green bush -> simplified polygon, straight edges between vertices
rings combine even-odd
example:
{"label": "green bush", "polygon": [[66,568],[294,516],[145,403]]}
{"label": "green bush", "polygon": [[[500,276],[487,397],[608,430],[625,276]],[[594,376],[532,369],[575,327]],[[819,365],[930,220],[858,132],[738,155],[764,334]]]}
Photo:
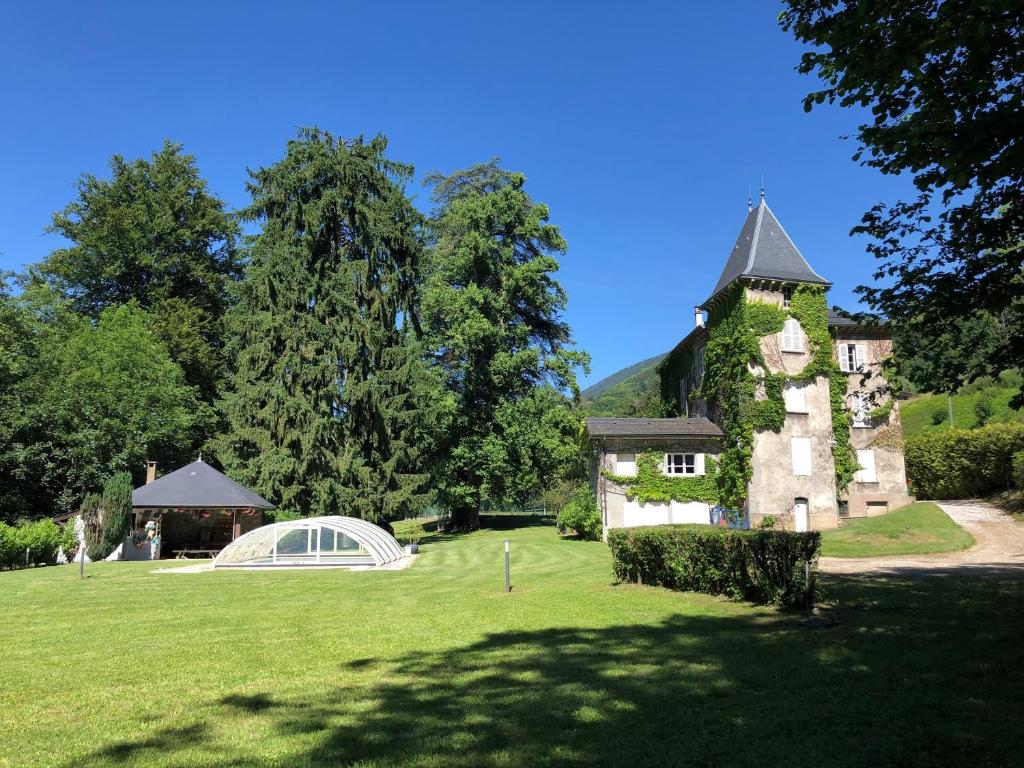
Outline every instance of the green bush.
{"label": "green bush", "polygon": [[24,564],[24,550],[21,549],[19,558],[19,538],[16,527],[15,528],[0,521],[0,569],[6,569],[18,567]]}
{"label": "green bush", "polygon": [[[36,522],[25,522],[13,527],[0,522],[0,568],[9,569],[26,567],[26,565],[43,565],[55,563],[60,540],[60,528],[49,519]],[[26,548],[28,553],[26,558]]]}
{"label": "green bush", "polygon": [[820,547],[820,534],[816,532],[799,533],[764,529],[746,531],[699,525],[675,525],[611,530],[607,537],[612,552],[614,573],[619,582],[629,582],[711,594],[724,594],[758,603],[788,606],[807,606],[813,603],[816,584],[812,570],[809,584],[807,578],[807,564],[813,562]]}
{"label": "green bush", "polygon": [[79,544],[78,538],[76,534],[76,517],[70,517],[61,529],[59,546],[63,549],[65,556],[69,562],[75,559]]}
{"label": "green bush", "polygon": [[1012,461],[1012,470],[1013,482],[1018,489],[1024,490],[1024,450],[1013,453]]}
{"label": "green bush", "polygon": [[981,497],[996,491],[1005,490],[1011,481],[1013,455],[1024,449],[1024,423],[998,423],[975,429],[927,433],[906,439],[905,444],[906,470],[917,498],[943,499]]}
{"label": "green bush", "polygon": [[561,509],[556,518],[556,527],[561,534],[572,532],[578,537],[587,540],[597,540],[601,538],[602,530],[602,524],[593,493],[588,485],[584,485],[577,488],[569,502]]}

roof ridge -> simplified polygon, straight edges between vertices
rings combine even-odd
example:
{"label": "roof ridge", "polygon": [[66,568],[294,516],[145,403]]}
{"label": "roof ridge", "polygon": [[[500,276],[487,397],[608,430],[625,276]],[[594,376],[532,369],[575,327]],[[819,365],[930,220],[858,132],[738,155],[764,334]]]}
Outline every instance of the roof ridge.
{"label": "roof ridge", "polygon": [[761,228],[763,220],[763,213],[767,205],[763,198],[758,207],[758,214],[754,226],[754,230],[747,261],[745,268],[740,275],[750,273],[753,266]]}

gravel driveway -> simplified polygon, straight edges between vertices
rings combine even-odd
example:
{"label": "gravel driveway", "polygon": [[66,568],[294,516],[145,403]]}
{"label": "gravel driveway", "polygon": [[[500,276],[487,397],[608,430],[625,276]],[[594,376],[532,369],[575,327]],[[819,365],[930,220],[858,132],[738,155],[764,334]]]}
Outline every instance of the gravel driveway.
{"label": "gravel driveway", "polygon": [[985,502],[974,500],[936,502],[942,510],[974,537],[976,544],[967,550],[924,555],[886,556],[870,558],[846,558],[822,557],[819,561],[820,571],[837,574],[855,574],[868,573],[902,575],[949,574],[953,572],[975,575],[1013,576],[1024,578],[1024,523],[1015,521],[1012,516]]}

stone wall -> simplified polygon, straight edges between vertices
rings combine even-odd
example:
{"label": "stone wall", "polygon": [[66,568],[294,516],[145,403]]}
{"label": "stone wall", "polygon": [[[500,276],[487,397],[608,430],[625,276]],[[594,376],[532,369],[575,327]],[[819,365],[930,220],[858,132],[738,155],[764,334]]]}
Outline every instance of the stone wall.
{"label": "stone wall", "polygon": [[[796,528],[794,508],[797,499],[806,499],[808,510],[808,528],[814,530],[833,528],[838,524],[834,462],[831,448],[832,426],[829,382],[823,376],[802,385],[806,412],[787,411],[784,424],[779,432],[764,431],[755,433],[752,454],[752,477],[748,487],[747,507],[752,526],[756,526],[766,516],[772,516],[779,526],[791,530]],[[775,373],[800,374],[811,360],[808,341],[804,333],[800,352],[785,351],[780,333],[764,337],[760,340],[760,350],[768,370],[751,369],[754,374]],[[809,438],[811,446],[811,475],[793,475],[793,438]],[[777,290],[754,289],[747,287],[747,299],[783,306],[783,293]],[[756,397],[766,397],[762,391]]]}
{"label": "stone wall", "polygon": [[[869,420],[866,425],[851,427],[851,444],[855,450],[873,450],[876,481],[866,482],[855,479],[841,498],[847,502],[849,517],[871,516],[885,513],[914,500],[907,492],[905,467],[902,449],[902,429],[898,401],[894,401],[890,412],[886,418]],[[885,392],[887,385],[882,365],[892,353],[892,341],[883,329],[846,329],[837,334],[836,345],[851,343],[864,345],[865,351],[865,371],[847,374],[847,398],[859,393],[867,397],[869,410],[882,405],[890,398]]]}

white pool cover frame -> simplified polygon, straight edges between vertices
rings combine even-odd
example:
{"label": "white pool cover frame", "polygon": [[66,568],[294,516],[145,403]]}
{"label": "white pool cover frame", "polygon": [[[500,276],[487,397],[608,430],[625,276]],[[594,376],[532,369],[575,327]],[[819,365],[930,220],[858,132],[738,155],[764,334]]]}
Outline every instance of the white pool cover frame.
{"label": "white pool cover frame", "polygon": [[[342,516],[322,516],[274,523],[249,531],[224,548],[213,561],[213,568],[225,567],[262,568],[308,566],[381,566],[401,559],[404,554],[396,539],[385,530],[370,522],[357,518]],[[338,554],[337,550],[321,555],[321,538],[323,530],[334,532],[335,547],[339,534],[347,537],[360,546],[356,554]],[[305,554],[278,553],[278,543],[284,534],[296,530],[308,531],[307,539],[309,545]]]}

